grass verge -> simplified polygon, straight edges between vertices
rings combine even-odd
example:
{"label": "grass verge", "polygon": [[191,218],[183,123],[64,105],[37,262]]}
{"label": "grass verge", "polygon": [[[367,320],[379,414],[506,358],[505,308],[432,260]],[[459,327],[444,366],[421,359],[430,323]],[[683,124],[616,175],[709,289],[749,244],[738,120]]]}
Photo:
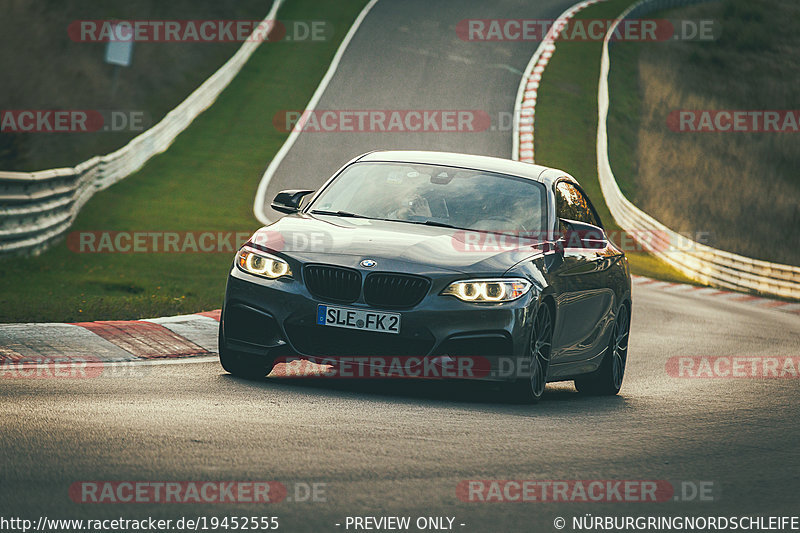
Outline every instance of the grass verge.
{"label": "grass verge", "polygon": [[[138,42],[134,44],[131,64],[126,67],[115,67],[104,62],[106,42],[75,42],[78,34],[67,29],[79,27],[80,21],[107,20],[152,21],[199,20],[261,20],[272,6],[269,0],[106,0],[102,2],[63,2],[55,0],[42,0],[37,2],[4,2],[0,26],[0,57],[5,83],[0,84],[0,101],[5,109],[29,110],[33,109],[92,110],[104,111],[107,119],[109,110],[129,111],[142,117],[142,128],[155,123],[184,99],[234,54],[241,42]],[[123,146],[140,132],[138,125],[134,131],[61,132],[55,133],[13,132],[13,126],[0,134],[0,169],[10,171],[34,171],[75,165],[94,156],[109,153]]]}
{"label": "grass verge", "polygon": [[[592,41],[560,41],[544,73],[538,93],[534,142],[537,163],[563,169],[576,177],[592,200],[607,230],[617,233],[620,229],[613,219],[603,198],[597,174],[596,151],[597,111],[597,88],[600,71],[600,62],[602,42]],[[625,250],[633,273],[665,280],[692,283],[686,276],[647,253],[635,250],[631,251]],[[611,0],[585,8],[576,17],[580,19],[615,19],[628,5],[633,4],[632,0]]]}
{"label": "grass verge", "polygon": [[[272,118],[279,110],[303,108],[323,76],[341,40],[367,0],[344,0],[334,3],[295,0],[283,6],[278,17],[290,20],[328,20],[334,29],[333,39],[325,42],[263,43],[215,104],[195,120],[166,152],[152,159],[141,171],[93,197],[78,217],[71,231],[204,231],[251,232],[259,226],[252,213],[252,202],[263,170],[287,137],[272,126]],[[37,258],[6,258],[0,261],[0,322],[61,322],[107,319],[131,319],[193,312],[218,308],[222,302],[226,273],[232,261],[233,253],[177,253],[81,254],[70,251],[64,241]]]}
{"label": "grass verge", "polygon": [[720,249],[773,262],[800,265],[800,173],[800,150],[796,123],[783,131],[757,132],[680,130],[677,121],[668,126],[668,118],[683,110],[704,110],[753,111],[797,109],[796,88],[800,80],[800,38],[787,21],[800,18],[800,4],[775,0],[724,0],[648,15],[653,18],[713,21],[722,30],[717,38],[704,41],[671,40],[651,43],[621,43],[613,48],[610,80],[609,147],[611,163],[623,191],[632,202],[670,228]]}

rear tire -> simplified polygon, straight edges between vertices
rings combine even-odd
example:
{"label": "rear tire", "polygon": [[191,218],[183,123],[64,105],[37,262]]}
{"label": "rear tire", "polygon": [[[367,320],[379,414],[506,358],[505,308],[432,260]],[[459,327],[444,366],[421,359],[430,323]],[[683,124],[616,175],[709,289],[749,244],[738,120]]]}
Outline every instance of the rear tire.
{"label": "rear tire", "polygon": [[613,326],[612,333],[606,353],[600,367],[593,373],[574,380],[575,386],[580,393],[591,395],[606,395],[610,396],[618,394],[621,388],[627,360],[628,339],[630,326],[630,319],[627,305],[621,305]]}
{"label": "rear tire", "polygon": [[270,357],[266,355],[262,356],[245,353],[230,349],[227,347],[223,331],[222,322],[220,322],[218,341],[220,363],[227,372],[235,376],[251,380],[257,380],[262,379],[269,374],[274,366],[274,358]]}
{"label": "rear tire", "polygon": [[549,307],[545,304],[541,304],[533,323],[530,341],[527,350],[526,356],[530,364],[530,376],[515,380],[508,388],[508,398],[514,403],[521,403],[534,404],[540,400],[546,385],[552,347],[553,321]]}

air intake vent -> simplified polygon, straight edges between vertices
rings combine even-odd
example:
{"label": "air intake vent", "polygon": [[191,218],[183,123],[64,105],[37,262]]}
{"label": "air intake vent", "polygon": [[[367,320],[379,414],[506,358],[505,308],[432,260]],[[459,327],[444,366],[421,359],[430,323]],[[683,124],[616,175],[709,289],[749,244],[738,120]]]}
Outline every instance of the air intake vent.
{"label": "air intake vent", "polygon": [[306,287],[315,296],[321,299],[347,303],[356,301],[360,295],[361,283],[361,276],[358,271],[339,267],[320,265],[307,265],[304,269],[304,279]]}
{"label": "air intake vent", "polygon": [[388,273],[370,273],[366,278],[364,289],[365,300],[368,304],[378,307],[401,308],[411,307],[419,303],[426,295],[430,287],[430,281],[426,278],[411,275]]}

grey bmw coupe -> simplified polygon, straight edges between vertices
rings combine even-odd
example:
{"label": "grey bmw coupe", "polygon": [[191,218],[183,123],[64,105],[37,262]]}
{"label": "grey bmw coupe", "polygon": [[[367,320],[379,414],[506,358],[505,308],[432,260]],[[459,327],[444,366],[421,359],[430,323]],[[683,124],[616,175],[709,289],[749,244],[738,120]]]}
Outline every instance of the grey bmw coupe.
{"label": "grey bmw coupe", "polygon": [[299,358],[334,365],[344,360],[362,367],[380,366],[378,374],[387,376],[386,357],[399,359],[399,368],[423,370],[408,375],[502,380],[513,399],[538,402],[547,382],[573,380],[579,392],[609,395],[619,393],[626,365],[631,309],[631,283],[627,258],[609,239],[594,207],[575,179],[561,170],[497,158],[453,153],[417,151],[375,151],[356,157],[337,172],[317,191],[295,190],[279,192],[271,207],[288,215],[257,231],[237,253],[229,273],[219,332],[219,357],[224,370],[241,377],[264,378],[278,362]]}

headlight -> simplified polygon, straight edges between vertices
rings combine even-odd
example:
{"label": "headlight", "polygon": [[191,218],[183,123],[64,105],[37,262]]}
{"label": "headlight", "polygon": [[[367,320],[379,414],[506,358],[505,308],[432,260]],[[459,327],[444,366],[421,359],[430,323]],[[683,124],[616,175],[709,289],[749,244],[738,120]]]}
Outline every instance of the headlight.
{"label": "headlight", "polygon": [[286,276],[290,277],[292,273],[287,262],[277,257],[245,247],[238,252],[236,262],[239,268],[248,273],[258,276],[274,279]]}
{"label": "headlight", "polygon": [[532,284],[523,278],[509,278],[508,279],[468,280],[453,282],[440,294],[445,295],[451,295],[456,297],[463,301],[472,302],[502,302],[515,300],[527,293]]}

